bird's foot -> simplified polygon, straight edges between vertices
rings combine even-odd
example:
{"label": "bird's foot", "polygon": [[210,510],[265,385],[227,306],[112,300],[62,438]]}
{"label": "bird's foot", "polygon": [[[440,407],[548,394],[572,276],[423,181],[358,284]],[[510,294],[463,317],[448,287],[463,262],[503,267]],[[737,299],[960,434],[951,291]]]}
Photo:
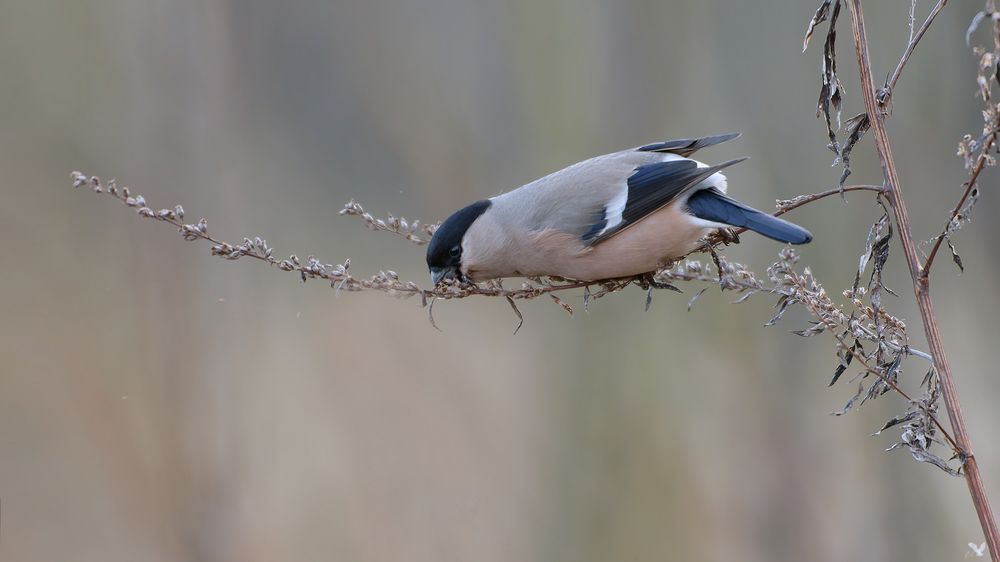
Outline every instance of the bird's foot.
{"label": "bird's foot", "polygon": [[731,228],[722,228],[717,230],[722,243],[726,245],[735,244],[739,244],[740,240],[739,235],[735,229]]}
{"label": "bird's foot", "polygon": [[647,290],[654,289],[666,289],[681,293],[683,291],[679,288],[669,283],[655,280],[655,273],[650,272],[639,276],[634,282],[642,288]]}
{"label": "bird's foot", "polygon": [[681,293],[684,291],[669,283],[655,280],[655,273],[650,272],[642,275],[635,279],[634,283],[646,290],[646,296],[644,309],[648,312],[652,303],[652,295],[654,289],[666,289]]}

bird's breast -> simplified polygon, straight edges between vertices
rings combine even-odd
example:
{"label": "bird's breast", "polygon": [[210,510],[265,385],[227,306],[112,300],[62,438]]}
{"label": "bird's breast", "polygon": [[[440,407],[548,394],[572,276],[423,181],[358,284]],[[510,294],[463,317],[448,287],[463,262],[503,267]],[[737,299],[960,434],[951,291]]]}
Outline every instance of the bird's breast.
{"label": "bird's breast", "polygon": [[550,275],[579,280],[595,280],[630,276],[653,271],[689,253],[698,247],[702,237],[711,230],[698,223],[676,203],[667,206],[608,239],[594,246],[588,246],[577,236],[553,230],[546,230],[532,234],[526,248],[513,254],[517,256],[514,267],[518,275],[537,276]]}

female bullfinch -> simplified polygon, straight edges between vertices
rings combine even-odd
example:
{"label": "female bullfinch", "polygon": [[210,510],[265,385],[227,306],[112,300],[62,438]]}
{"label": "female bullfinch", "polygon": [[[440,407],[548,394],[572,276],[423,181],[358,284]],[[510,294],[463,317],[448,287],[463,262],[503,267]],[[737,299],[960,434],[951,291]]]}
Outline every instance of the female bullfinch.
{"label": "female bullfinch", "polygon": [[426,259],[434,285],[447,278],[469,281],[526,276],[551,276],[586,281],[624,277],[650,272],[697,249],[702,238],[713,229],[741,226],[783,243],[807,244],[813,236],[801,227],[749,207],[726,196],[727,182],[721,170],[746,158],[710,166],[689,158],[695,151],[740,136],[735,133],[695,139],[679,139],[646,145],[585,160],[501,195],[474,203],[452,214],[436,231],[428,246]]}

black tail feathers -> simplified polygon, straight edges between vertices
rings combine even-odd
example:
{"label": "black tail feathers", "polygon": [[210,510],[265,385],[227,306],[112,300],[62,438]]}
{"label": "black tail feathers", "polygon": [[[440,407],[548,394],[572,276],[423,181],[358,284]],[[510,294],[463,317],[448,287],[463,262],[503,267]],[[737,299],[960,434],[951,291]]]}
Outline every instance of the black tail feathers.
{"label": "black tail feathers", "polygon": [[713,189],[698,190],[688,198],[687,206],[690,213],[702,219],[748,229],[780,242],[795,244],[807,244],[813,239],[811,233],[800,226],[752,208],[732,199]]}

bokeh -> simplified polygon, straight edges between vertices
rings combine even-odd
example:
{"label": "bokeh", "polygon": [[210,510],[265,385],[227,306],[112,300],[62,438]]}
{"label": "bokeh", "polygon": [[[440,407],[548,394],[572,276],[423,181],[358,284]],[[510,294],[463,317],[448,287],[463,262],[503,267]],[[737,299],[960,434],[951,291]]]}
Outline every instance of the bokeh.
{"label": "bokeh", "polygon": [[[815,112],[822,36],[802,55],[801,39],[815,2],[484,0],[244,1],[6,0],[0,3],[0,227],[4,244],[0,280],[0,553],[3,560],[146,561],[336,560],[340,561],[961,560],[982,537],[964,483],[897,451],[884,453],[896,435],[869,435],[907,404],[889,394],[844,417],[831,416],[854,392],[850,382],[826,388],[836,363],[832,338],[793,336],[809,319],[797,312],[770,329],[771,298],[730,305],[733,296],[710,289],[687,311],[695,286],[656,295],[649,313],[639,288],[610,296],[571,317],[546,299],[521,304],[526,325],[513,337],[516,320],[502,299],[437,303],[435,331],[419,303],[374,293],[343,294],[247,260],[229,263],[104,197],[70,187],[70,170],[117,178],[158,208],[184,204],[190,218],[208,217],[211,232],[230,240],[261,235],[280,253],[314,254],[333,264],[350,257],[357,275],[389,269],[426,284],[422,250],[336,213],[352,197],[372,211],[435,221],[470,201],[499,193],[586,157],[667,138],[743,131],[743,138],[699,154],[706,161],[752,156],[729,174],[731,192],[754,206],[833,187],[839,175]],[[951,2],[921,43],[898,85],[889,129],[918,238],[928,239],[941,228],[966,176],[956,142],[981,128],[974,59],[963,37],[979,2]],[[988,490],[1000,498],[999,380],[992,348],[1000,331],[997,174],[989,170],[973,224],[956,236],[965,274],[941,259],[933,277],[933,293]],[[851,284],[869,225],[881,214],[868,193],[798,209],[791,217],[816,235],[801,257],[835,295]],[[891,72],[907,40],[909,1],[866,5],[875,75]],[[894,246],[886,282],[900,294],[886,305],[909,322],[914,347],[925,347],[901,252]],[[725,254],[763,272],[780,247],[750,234]],[[844,12],[840,53],[848,116],[863,110]],[[869,137],[856,150],[853,182],[880,183],[881,176]],[[904,384],[916,387],[927,365],[912,359],[904,365]],[[920,0],[917,21],[931,6]]]}

